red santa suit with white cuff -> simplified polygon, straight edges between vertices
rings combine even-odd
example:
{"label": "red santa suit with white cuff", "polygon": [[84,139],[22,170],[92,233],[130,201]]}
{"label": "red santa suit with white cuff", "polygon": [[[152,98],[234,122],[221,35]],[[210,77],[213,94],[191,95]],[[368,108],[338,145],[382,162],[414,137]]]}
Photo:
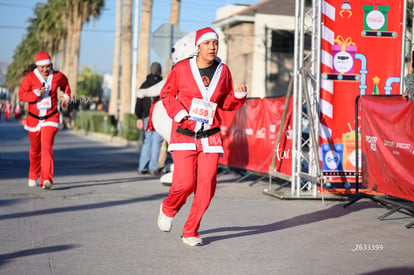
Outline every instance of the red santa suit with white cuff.
{"label": "red santa suit with white cuff", "polygon": [[[59,72],[55,72],[51,69],[47,78],[43,77],[37,68],[33,71],[28,73],[24,78],[20,87],[19,94],[20,101],[24,102],[28,102],[28,113],[25,128],[28,132],[31,145],[29,155],[30,162],[29,177],[30,180],[36,180],[40,175],[40,187],[45,180],[52,182],[54,172],[53,149],[54,138],[58,130],[59,126],[58,97],[58,87],[64,92],[65,102],[69,102],[71,93],[67,77],[63,74]],[[44,52],[39,52],[36,56],[36,65],[46,65],[51,64],[50,56]],[[43,85],[46,89],[43,95],[40,94],[40,89]]]}
{"label": "red santa suit with white cuff", "polygon": [[[174,217],[187,200],[188,196],[194,192],[193,202],[188,219],[184,225],[183,237],[199,237],[198,231],[202,217],[207,209],[215,193],[218,161],[219,155],[224,153],[222,142],[222,138],[219,127],[222,121],[216,109],[209,123],[204,123],[190,119],[182,121],[186,117],[194,114],[190,110],[195,98],[202,102],[199,107],[207,103],[226,111],[236,110],[244,104],[246,93],[240,97],[235,95],[233,88],[232,78],[228,67],[217,58],[218,65],[208,87],[204,86],[196,61],[197,56],[192,58],[180,62],[174,66],[160,94],[164,106],[168,114],[173,120],[169,148],[172,153],[174,165],[173,180],[168,197],[162,202],[162,211],[168,217]],[[198,137],[186,135],[188,134],[201,131],[205,134]]]}

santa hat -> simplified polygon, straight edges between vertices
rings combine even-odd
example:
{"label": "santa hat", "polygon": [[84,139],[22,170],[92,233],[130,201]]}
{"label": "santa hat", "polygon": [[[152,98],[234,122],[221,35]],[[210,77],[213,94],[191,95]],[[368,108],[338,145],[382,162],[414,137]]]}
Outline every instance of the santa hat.
{"label": "santa hat", "polygon": [[35,57],[35,65],[47,65],[52,63],[51,60],[51,58],[47,52],[42,51],[38,53],[37,53]]}
{"label": "santa hat", "polygon": [[218,40],[218,35],[212,28],[208,27],[205,27],[207,28],[200,29],[196,31],[196,35],[195,42],[196,47],[198,46],[204,41],[212,39]]}

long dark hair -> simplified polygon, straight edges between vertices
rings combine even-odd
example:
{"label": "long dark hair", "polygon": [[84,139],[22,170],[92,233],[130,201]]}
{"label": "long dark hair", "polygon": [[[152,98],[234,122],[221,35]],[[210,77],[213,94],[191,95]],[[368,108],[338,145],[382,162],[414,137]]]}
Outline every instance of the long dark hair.
{"label": "long dark hair", "polygon": [[30,64],[25,68],[25,70],[23,72],[23,76],[24,76],[28,73],[32,71],[36,68],[36,64],[34,63]]}

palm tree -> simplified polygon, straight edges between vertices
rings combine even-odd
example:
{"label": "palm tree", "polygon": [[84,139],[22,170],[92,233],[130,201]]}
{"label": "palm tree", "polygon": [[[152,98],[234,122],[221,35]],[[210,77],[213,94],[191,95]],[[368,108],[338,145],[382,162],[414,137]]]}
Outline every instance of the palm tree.
{"label": "palm tree", "polygon": [[171,4],[170,19],[170,24],[177,25],[179,24],[180,12],[181,0],[171,0]]}
{"label": "palm tree", "polygon": [[118,106],[119,90],[120,64],[120,58],[121,36],[122,32],[121,31],[122,7],[122,0],[117,0],[115,26],[116,30],[115,31],[114,54],[113,61],[113,67],[112,76],[113,80],[110,99],[109,112],[114,115],[118,119],[119,114],[118,113]]}
{"label": "palm tree", "polygon": [[153,4],[153,0],[143,0],[142,4],[141,21],[140,41],[139,46],[139,50],[137,80],[138,85],[144,81],[148,72],[149,68],[150,48],[151,26],[152,8]]}
{"label": "palm tree", "polygon": [[30,24],[27,30],[27,32],[21,43],[16,47],[12,62],[8,68],[8,72],[6,78],[6,85],[11,89],[13,89],[19,85],[23,76],[24,69],[30,64],[34,62],[34,57],[37,52],[41,50],[48,51],[52,56],[56,51],[56,41],[60,41],[63,37],[59,29],[61,26],[58,13],[57,11],[52,12],[54,7],[51,7],[50,3],[38,3],[34,10],[34,16],[28,19]]}
{"label": "palm tree", "polygon": [[[170,20],[170,24],[173,25],[179,25],[180,14],[181,0],[171,0]],[[167,77],[170,72],[172,63],[170,58],[165,61],[164,70],[164,76]]]}
{"label": "palm tree", "polygon": [[93,66],[82,66],[81,71],[79,74],[78,79],[78,95],[80,96],[84,96],[89,97],[98,98],[102,97],[103,91],[102,85],[103,81],[103,76],[96,73],[95,72],[95,67]]}
{"label": "palm tree", "polygon": [[64,53],[64,62],[62,69],[68,77],[73,96],[76,96],[76,90],[79,61],[80,49],[81,33],[84,22],[88,22],[91,18],[91,17],[96,18],[101,14],[101,10],[104,6],[104,0],[48,0],[51,1],[65,1],[65,6],[64,21],[67,27],[66,46]]}
{"label": "palm tree", "polygon": [[132,62],[131,58],[132,48],[132,16],[133,10],[132,8],[133,4],[133,0],[124,0],[122,31],[122,61],[121,78],[120,109],[120,121],[123,121],[123,113],[130,113],[131,100],[131,72]]}
{"label": "palm tree", "polygon": [[41,50],[47,51],[52,56],[53,62],[56,66],[56,54],[58,53],[62,43],[66,40],[66,28],[62,19],[63,12],[65,8],[65,2],[61,0],[49,0],[49,2],[43,4],[41,3],[37,5],[35,11],[36,17],[29,20],[30,23],[35,35],[42,46]]}
{"label": "palm tree", "polygon": [[22,77],[21,73],[30,61],[33,60],[36,53],[41,50],[47,51],[53,56],[64,47],[65,51],[61,53],[61,70],[65,71],[69,79],[72,91],[76,96],[76,86],[78,70],[78,61],[80,46],[80,37],[83,23],[89,21],[91,17],[97,18],[104,5],[104,0],[48,0],[48,3],[38,3],[34,11],[34,17],[29,20],[30,25],[24,38],[15,51],[12,64],[9,66],[6,78],[6,85],[12,90],[19,85]]}

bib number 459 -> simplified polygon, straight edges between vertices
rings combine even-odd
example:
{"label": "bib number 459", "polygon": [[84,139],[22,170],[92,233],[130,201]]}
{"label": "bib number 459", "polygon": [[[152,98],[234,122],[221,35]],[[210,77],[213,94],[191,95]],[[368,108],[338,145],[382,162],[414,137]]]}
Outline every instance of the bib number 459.
{"label": "bib number 459", "polygon": [[198,99],[193,99],[192,104],[190,108],[190,119],[192,120],[199,121],[199,122],[211,125],[213,122],[215,112],[217,105],[216,103],[208,102]]}

